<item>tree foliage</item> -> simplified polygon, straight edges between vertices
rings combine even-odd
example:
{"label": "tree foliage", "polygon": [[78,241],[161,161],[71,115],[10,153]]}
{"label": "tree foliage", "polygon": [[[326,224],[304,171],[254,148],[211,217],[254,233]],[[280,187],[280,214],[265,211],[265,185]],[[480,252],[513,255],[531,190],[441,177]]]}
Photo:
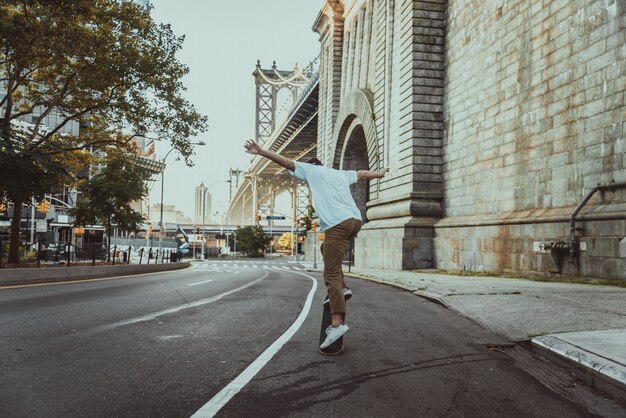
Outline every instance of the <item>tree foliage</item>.
{"label": "tree foliage", "polygon": [[298,222],[299,226],[304,227],[307,231],[312,229],[313,221],[316,217],[315,211],[313,206],[309,204],[307,207],[307,212],[306,214],[299,217]]}
{"label": "tree foliage", "polygon": [[271,242],[271,237],[265,234],[263,228],[258,225],[252,226],[238,227],[236,234],[237,238],[237,248],[251,257],[258,257],[262,255],[265,249]]}
{"label": "tree foliage", "polygon": [[[157,24],[150,18],[149,10],[130,1],[93,0],[89,1],[56,0],[44,1],[7,0],[0,3],[0,193],[13,202],[17,215],[13,220],[10,259],[18,257],[15,245],[19,238],[19,214],[24,203],[76,178],[74,170],[66,163],[72,152],[88,149],[126,148],[135,135],[148,135],[167,139],[189,164],[193,151],[190,138],[207,129],[206,120],[182,95],[185,89],[181,81],[189,69],[176,59],[176,53],[181,49],[184,37],[175,35],[169,25]],[[80,135],[63,134],[69,127],[81,123]],[[32,123],[28,129],[16,133],[16,120]]]}
{"label": "tree foliage", "polygon": [[286,232],[282,234],[278,240],[278,245],[280,249],[290,249],[292,245],[293,240],[295,236],[295,235],[290,232]]}
{"label": "tree foliage", "polygon": [[97,224],[106,225],[108,237],[112,236],[111,231],[113,224],[122,231],[137,232],[145,221],[141,214],[134,210],[130,204],[143,198],[148,194],[147,182],[151,175],[149,171],[137,164],[132,155],[113,149],[104,158],[104,167],[87,181],[83,182],[78,189],[81,194],[81,198],[77,206],[68,212],[74,217],[74,226],[83,226]]}

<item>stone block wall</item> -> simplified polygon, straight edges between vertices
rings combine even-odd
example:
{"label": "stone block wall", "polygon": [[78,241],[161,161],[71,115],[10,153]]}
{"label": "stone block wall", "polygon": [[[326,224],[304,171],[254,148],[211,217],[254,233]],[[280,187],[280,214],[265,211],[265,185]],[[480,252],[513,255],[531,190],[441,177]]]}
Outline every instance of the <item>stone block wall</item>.
{"label": "stone block wall", "polygon": [[626,229],[625,190],[616,190],[594,195],[580,212],[575,230],[576,240],[586,247],[574,260],[536,250],[541,242],[568,241],[570,214],[595,185],[626,181],[625,100],[626,72],[626,6],[624,0],[345,0],[337,2],[328,0],[314,26],[320,37],[322,55],[318,139],[318,154],[325,163],[344,168],[391,168],[390,175],[354,193],[367,211],[368,222],[359,235],[355,249],[357,265],[400,269],[438,267],[447,269],[524,274],[575,274],[625,278]]}
{"label": "stone block wall", "polygon": [[581,212],[577,239],[588,244],[574,270],[570,265],[552,266],[545,254],[535,251],[533,242],[567,239],[569,214],[597,183],[626,182],[625,118],[626,54],[626,5],[620,0],[482,1],[449,0],[447,5],[444,161],[445,217],[437,224],[435,244],[436,265],[445,269],[548,274],[559,271],[563,273],[626,278],[623,253],[618,250],[625,236],[623,204],[625,196],[621,190],[594,197]]}

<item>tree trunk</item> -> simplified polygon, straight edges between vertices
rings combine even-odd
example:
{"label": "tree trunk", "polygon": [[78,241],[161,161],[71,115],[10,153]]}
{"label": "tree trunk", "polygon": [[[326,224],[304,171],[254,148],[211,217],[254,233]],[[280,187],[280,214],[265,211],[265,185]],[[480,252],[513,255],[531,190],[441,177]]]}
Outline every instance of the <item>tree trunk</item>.
{"label": "tree trunk", "polygon": [[20,240],[21,212],[23,204],[21,201],[14,201],[13,215],[11,225],[10,245],[9,249],[8,262],[10,264],[18,264],[20,260],[19,247]]}

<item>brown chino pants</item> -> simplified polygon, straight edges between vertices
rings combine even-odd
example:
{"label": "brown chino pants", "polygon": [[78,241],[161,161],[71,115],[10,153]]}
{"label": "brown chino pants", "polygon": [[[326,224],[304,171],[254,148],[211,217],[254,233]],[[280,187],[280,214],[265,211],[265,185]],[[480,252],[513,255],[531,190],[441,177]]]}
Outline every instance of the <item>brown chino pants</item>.
{"label": "brown chino pants", "polygon": [[363,223],[359,220],[351,218],[325,231],[323,247],[324,273],[324,281],[328,290],[331,313],[346,314],[346,306],[343,294],[344,280],[343,275],[342,264],[347,246],[349,240],[355,236],[359,231]]}

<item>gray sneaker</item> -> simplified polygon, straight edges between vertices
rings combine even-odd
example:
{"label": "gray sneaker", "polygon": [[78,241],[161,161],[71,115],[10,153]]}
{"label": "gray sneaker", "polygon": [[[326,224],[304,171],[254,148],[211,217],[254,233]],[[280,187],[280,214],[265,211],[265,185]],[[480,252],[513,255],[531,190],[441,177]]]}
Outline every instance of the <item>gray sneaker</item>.
{"label": "gray sneaker", "polygon": [[327,337],[324,342],[320,345],[320,349],[323,349],[329,346],[346,333],[350,328],[344,323],[343,323],[336,327],[331,326],[333,325],[327,327],[326,332]]}
{"label": "gray sneaker", "polygon": [[[351,288],[346,287],[344,288],[343,289],[344,298],[346,301],[348,300],[352,297],[352,293],[350,289]],[[329,305],[329,298],[328,293],[323,303],[323,306],[326,307]]]}

